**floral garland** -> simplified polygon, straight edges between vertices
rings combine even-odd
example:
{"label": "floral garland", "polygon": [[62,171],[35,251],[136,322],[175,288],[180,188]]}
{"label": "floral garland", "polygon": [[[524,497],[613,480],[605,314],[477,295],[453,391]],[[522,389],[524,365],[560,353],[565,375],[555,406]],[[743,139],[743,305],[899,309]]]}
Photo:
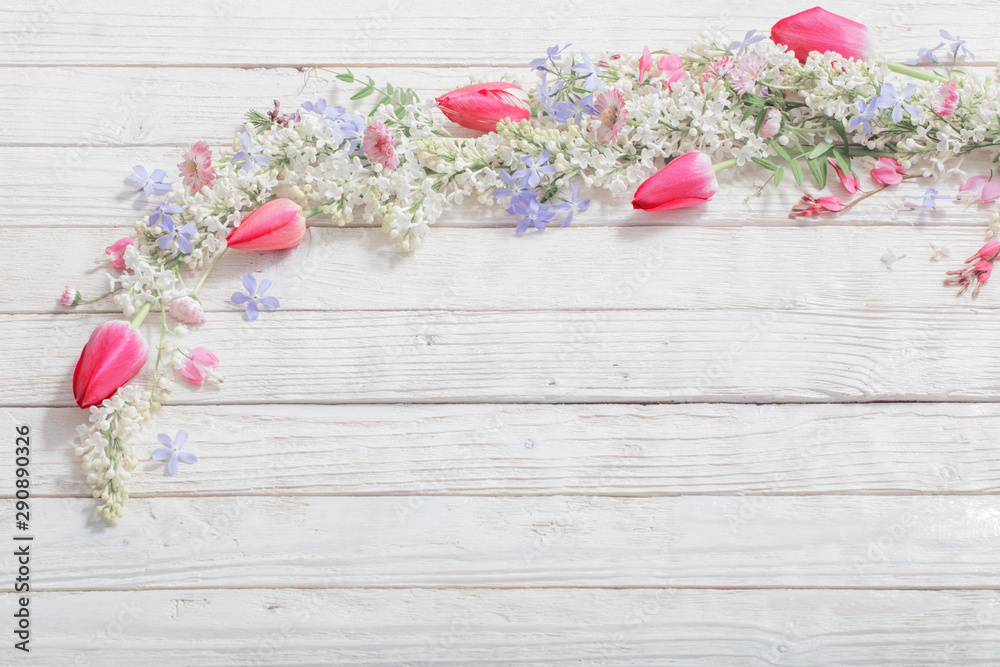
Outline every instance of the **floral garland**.
{"label": "floral garland", "polygon": [[[502,205],[514,219],[517,233],[567,225],[590,205],[580,188],[603,188],[618,196],[632,192],[634,208],[653,211],[703,204],[717,192],[716,172],[750,164],[770,172],[766,184],[778,185],[790,175],[799,187],[825,188],[831,170],[852,199],[808,193],[789,211],[791,216],[833,215],[910,178],[940,177],[957,169],[963,157],[984,148],[996,163],[1000,144],[1000,98],[994,73],[983,75],[959,68],[973,56],[961,39],[941,31],[946,41],[901,65],[868,58],[865,26],[817,8],[779,21],[768,37],[753,30],[733,42],[720,33],[708,34],[686,52],[650,51],[632,57],[608,54],[594,62],[588,55],[555,46],[530,64],[538,81],[530,92],[510,81],[473,84],[423,104],[413,90],[358,79],[351,71],[333,73],[341,83],[360,86],[351,100],[377,96],[366,116],[319,99],[284,114],[277,100],[269,113],[252,111],[231,145],[214,154],[205,142],[195,143],[178,164],[182,184],[168,183],[165,170],[135,167],[128,180],[154,207],[149,217],[136,222],[134,232],[105,249],[111,267],[109,292],[91,300],[68,287],[60,302],[67,307],[111,297],[131,321],[116,320],[97,327],[83,350],[72,380],[77,404],[90,410],[90,423],[79,426],[79,453],[105,519],[120,517],[136,455],[129,442],[145,418],[165,401],[173,384],[172,370],[194,385],[217,380],[218,358],[205,348],[186,349],[172,338],[206,319],[197,294],[226,250],[267,251],[292,247],[302,239],[308,217],[325,214],[343,226],[359,214],[366,223],[379,223],[400,251],[413,251],[446,208],[472,200],[483,206]],[[989,242],[946,281],[979,292],[1000,253],[1000,242]],[[248,274],[231,302],[245,306],[248,321],[281,304]],[[954,200],[991,206],[1000,196],[1000,183],[991,172],[967,178]],[[157,312],[161,330],[150,382],[145,386],[127,384],[147,362],[146,342],[136,331],[150,312]],[[168,474],[198,458],[182,449],[188,434],[181,430],[174,439],[163,433],[153,458],[168,460]],[[472,138],[455,138],[433,112],[435,106],[451,121],[483,133]],[[912,203],[930,209],[951,196],[929,189]],[[855,170],[865,165],[876,187],[864,193]],[[1000,214],[993,207],[989,233],[1000,231]]]}

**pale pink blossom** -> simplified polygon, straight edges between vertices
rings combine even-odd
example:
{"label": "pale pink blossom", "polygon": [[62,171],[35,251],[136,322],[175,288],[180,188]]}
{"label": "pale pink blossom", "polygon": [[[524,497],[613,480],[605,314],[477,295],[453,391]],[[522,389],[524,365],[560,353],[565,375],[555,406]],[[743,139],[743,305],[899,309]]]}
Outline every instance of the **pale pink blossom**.
{"label": "pale pink blossom", "polygon": [[66,286],[59,300],[61,305],[68,307],[76,305],[81,300],[81,296],[80,292],[68,286]]}
{"label": "pale pink blossom", "polygon": [[669,54],[671,55],[662,56],[657,63],[657,69],[659,73],[665,77],[663,81],[664,85],[668,87],[672,84],[687,77],[688,73],[683,67],[683,62],[681,58],[678,54]]}
{"label": "pale pink blossom", "polygon": [[190,296],[183,296],[173,299],[168,305],[167,312],[174,320],[187,325],[196,325],[204,323],[206,320],[202,306],[198,300]]}
{"label": "pale pink blossom", "polygon": [[733,58],[729,56],[723,56],[709,64],[699,83],[703,91],[704,91],[708,84],[727,76],[733,68]]}
{"label": "pale pink blossom", "polygon": [[781,112],[775,108],[771,108],[766,111],[764,120],[761,125],[758,135],[762,137],[769,137],[777,135],[781,127],[782,121]]}
{"label": "pale pink blossom", "polygon": [[180,371],[180,374],[195,385],[202,386],[208,378],[212,378],[219,382],[224,380],[212,371],[219,366],[219,361],[218,357],[207,349],[203,347],[196,347],[191,352]]}
{"label": "pale pink blossom", "polygon": [[844,203],[841,198],[829,196],[817,198],[806,193],[801,199],[793,208],[789,215],[790,218],[799,217],[809,217],[819,215],[825,213],[835,213],[844,209]]}
{"label": "pale pink blossom", "polygon": [[114,268],[121,269],[125,269],[126,265],[123,256],[126,248],[134,244],[136,240],[126,237],[120,239],[110,246],[106,247],[105,252],[111,259],[111,263]]}
{"label": "pale pink blossom", "polygon": [[212,153],[206,141],[198,141],[184,153],[182,162],[177,165],[185,186],[197,192],[201,191],[205,187],[211,187],[215,179],[215,172],[212,166]]}
{"label": "pale pink blossom", "polygon": [[971,202],[978,201],[983,204],[990,204],[995,203],[1000,195],[1000,180],[993,180],[989,177],[981,175],[977,175],[970,178],[960,185],[960,192],[969,194],[965,197]]}
{"label": "pale pink blossom", "polygon": [[648,46],[645,46],[642,55],[639,60],[639,75],[638,79],[640,83],[644,81],[653,63],[652,55]]}
{"label": "pale pink blossom", "polygon": [[607,144],[613,143],[623,128],[627,118],[627,110],[624,105],[624,94],[618,89],[608,89],[597,96],[594,101],[594,106],[596,113],[592,115],[595,123],[594,127],[597,138],[600,142]]}
{"label": "pale pink blossom", "polygon": [[775,44],[784,45],[791,51],[801,63],[805,63],[810,52],[816,51],[820,53],[833,52],[845,57],[861,60],[865,59],[869,46],[866,26],[818,7],[815,7],[778,21],[771,29],[771,39]]}
{"label": "pale pink blossom", "polygon": [[870,176],[878,185],[895,185],[901,183],[907,170],[894,158],[888,158],[883,156],[879,158],[875,166],[870,172]]}
{"label": "pale pink blossom", "polygon": [[933,96],[932,105],[932,110],[941,116],[949,116],[956,110],[959,98],[957,90],[957,86],[954,81],[949,80],[941,84]]}
{"label": "pale pink blossom", "polygon": [[852,194],[857,192],[860,188],[860,182],[856,175],[852,172],[844,172],[840,165],[834,157],[827,157],[827,163],[833,168],[842,184],[845,189]]}
{"label": "pale pink blossom", "polygon": [[739,60],[729,73],[729,77],[735,92],[741,96],[748,93],[757,94],[757,83],[764,77],[767,64],[765,57],[757,53],[748,53]]}
{"label": "pale pink blossom", "polygon": [[365,154],[371,162],[379,164],[386,169],[392,171],[398,168],[400,163],[395,150],[396,139],[387,125],[382,122],[376,122],[369,125],[365,130],[363,144]]}

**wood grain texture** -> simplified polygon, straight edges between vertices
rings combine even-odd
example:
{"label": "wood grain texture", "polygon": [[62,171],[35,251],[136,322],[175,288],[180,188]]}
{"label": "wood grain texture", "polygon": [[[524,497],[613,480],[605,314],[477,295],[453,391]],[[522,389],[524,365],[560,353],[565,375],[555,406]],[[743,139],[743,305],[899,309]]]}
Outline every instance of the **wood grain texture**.
{"label": "wood grain texture", "polygon": [[33,600],[40,618],[52,619],[36,636],[52,664],[112,667],[151,667],[185,663],[203,666],[254,665],[312,667],[323,665],[507,665],[530,666],[570,664],[582,667],[745,666],[788,665],[826,667],[833,665],[995,664],[995,647],[1000,638],[997,620],[999,601],[996,592],[774,590],[740,591],[649,589],[613,590],[194,590],[37,594]]}
{"label": "wood grain texture", "polygon": [[[244,495],[487,496],[554,495],[606,495],[640,497],[683,495],[730,495],[747,497],[741,512],[752,513],[772,495],[997,494],[1000,490],[1000,466],[992,445],[1000,408],[993,404],[774,405],[462,405],[252,406],[163,407],[144,428],[134,445],[141,462],[130,488],[132,497]],[[76,408],[42,409],[3,409],[3,423],[36,425],[32,465],[33,496],[89,496],[90,491],[71,443],[85,414]],[[186,427],[200,464],[175,478],[165,476],[163,463],[149,460],[157,432],[172,432]],[[2,497],[13,497],[13,467],[5,467],[0,480]]]}
{"label": "wood grain texture", "polygon": [[[941,285],[946,271],[955,268],[983,242],[978,229],[891,227],[713,228],[681,226],[666,228],[636,227],[619,228],[603,227],[556,229],[519,238],[512,229],[434,229],[418,252],[401,257],[380,229],[313,228],[295,251],[276,253],[227,253],[200,292],[203,307],[210,312],[232,312],[230,298],[245,271],[273,280],[284,307],[318,311],[445,309],[501,311],[551,309],[574,310],[617,309],[761,309],[826,311],[848,307],[875,311],[895,307],[990,311],[1000,305],[1000,294],[988,288],[976,299],[954,297],[955,288]],[[51,231],[37,228],[0,228],[0,265],[17,263],[27,247],[32,249],[33,271],[10,275],[0,295],[1,313],[39,313],[120,312],[111,299],[67,309],[56,302],[66,283],[93,297],[107,290],[109,266],[95,267],[94,259],[123,232],[112,228],[72,228],[59,231],[60,244],[53,244]],[[879,259],[889,246],[907,255],[890,269]],[[947,258],[935,260],[932,243],[951,252]],[[190,288],[202,273],[199,268],[185,274]],[[67,255],[65,246],[79,249]]]}
{"label": "wood grain texture", "polygon": [[[220,64],[238,66],[304,65],[317,63],[447,65],[523,65],[559,39],[591,52],[611,51],[639,54],[645,44],[683,50],[707,27],[729,26],[736,36],[753,27],[767,32],[775,21],[805,9],[799,1],[777,0],[764,7],[747,0],[708,0],[694,5],[668,4],[645,0],[611,6],[594,0],[571,0],[560,5],[520,2],[513,6],[478,0],[458,4],[439,1],[408,4],[399,0],[342,5],[299,1],[287,3],[279,13],[267,0],[224,0],[213,4],[179,3],[130,7],[108,0],[68,3],[56,0],[39,5],[28,0],[12,0],[0,14],[0,44],[6,45],[0,64],[177,65]],[[890,58],[905,59],[936,38],[942,21],[972,43],[993,44],[994,35],[982,17],[982,4],[965,0],[944,0],[929,11],[914,0],[888,4],[851,0],[840,0],[835,11],[869,25],[877,54]]]}
{"label": "wood grain texture", "polygon": [[[763,498],[748,514],[746,497],[702,496],[635,498],[583,496],[467,497],[442,496],[376,497],[257,496],[129,499],[129,515],[110,529],[95,512],[92,498],[38,498],[33,503],[35,531],[44,535],[44,554],[33,562],[33,590],[122,590],[164,588],[322,587],[679,587],[758,588],[777,587],[996,588],[1000,569],[1000,500],[995,496],[778,496]],[[4,502],[0,517],[13,521],[13,504]],[[246,486],[269,483],[265,469]],[[194,474],[197,468],[186,466],[180,474]]]}
{"label": "wood grain texture", "polygon": [[[454,311],[358,312],[273,312],[247,324],[234,305],[232,313],[215,316],[189,345],[204,345],[215,351],[231,384],[193,389],[180,385],[170,401],[175,404],[437,402],[842,402],[891,400],[994,401],[1000,396],[1000,383],[991,365],[981,361],[992,357],[991,341],[1000,340],[1000,323],[982,313],[949,309],[873,311],[673,310],[486,312]],[[0,315],[0,364],[7,380],[0,388],[0,406],[71,406],[70,378],[80,350],[94,327],[108,319],[104,315]],[[968,331],[977,331],[979,355],[969,354]],[[37,352],[41,339],[49,345],[44,356]]]}

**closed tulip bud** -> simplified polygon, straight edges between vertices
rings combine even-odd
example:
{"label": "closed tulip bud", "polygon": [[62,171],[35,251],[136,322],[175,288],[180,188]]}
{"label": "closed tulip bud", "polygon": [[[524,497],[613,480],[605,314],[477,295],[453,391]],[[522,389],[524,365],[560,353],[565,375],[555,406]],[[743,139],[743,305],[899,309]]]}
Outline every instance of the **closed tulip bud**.
{"label": "closed tulip bud", "polygon": [[709,200],[716,193],[718,186],[715,171],[709,157],[703,153],[692,151],[675,158],[662,169],[642,183],[636,191],[632,204],[635,209],[650,210],[667,210],[699,205]]}
{"label": "closed tulip bud", "polygon": [[521,121],[530,118],[530,108],[528,94],[516,84],[505,82],[493,82],[467,86],[448,93],[436,99],[438,106],[447,118],[463,127],[486,132],[495,131],[497,123],[501,120]]}
{"label": "closed tulip bud", "polygon": [[138,331],[125,321],[115,320],[98,326],[92,333],[80,356],[73,373],[73,393],[78,406],[85,409],[101,403],[112,396],[138,373],[147,360],[147,344]]}
{"label": "closed tulip bud", "polygon": [[227,236],[227,246],[236,250],[251,251],[268,251],[288,249],[296,246],[304,237],[306,225],[301,206],[288,199],[280,198],[269,201],[252,212]]}
{"label": "closed tulip bud", "polygon": [[869,46],[866,26],[818,7],[815,7],[778,21],[771,29],[771,38],[774,43],[787,46],[803,64],[811,51],[823,53],[829,51],[837,53],[842,56],[861,60],[865,59]]}

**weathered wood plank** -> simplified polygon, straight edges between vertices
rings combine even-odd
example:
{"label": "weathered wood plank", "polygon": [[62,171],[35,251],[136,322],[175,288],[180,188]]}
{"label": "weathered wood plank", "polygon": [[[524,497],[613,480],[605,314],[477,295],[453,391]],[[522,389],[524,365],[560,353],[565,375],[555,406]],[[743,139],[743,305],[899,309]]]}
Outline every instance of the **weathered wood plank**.
{"label": "weathered wood plank", "polygon": [[[380,229],[313,228],[299,249],[281,253],[228,253],[199,293],[206,311],[231,311],[230,298],[245,271],[272,279],[284,305],[300,310],[402,310],[425,309],[486,310],[581,309],[695,309],[718,308],[811,310],[909,308],[991,309],[1000,304],[1000,291],[989,285],[976,300],[954,298],[954,288],[941,286],[946,270],[957,268],[983,241],[976,229],[890,227],[742,228],[705,228],[682,226],[667,228],[568,228],[520,238],[510,229],[434,229],[418,252],[401,258]],[[0,298],[0,313],[70,312],[56,303],[66,283],[92,297],[108,290],[107,267],[95,269],[94,259],[123,232],[112,228],[70,228],[61,230],[56,244],[48,228],[0,228],[0,266],[31,265],[30,271],[8,273]],[[73,312],[119,312],[111,300],[76,307]],[[880,259],[887,245],[908,256],[888,269]],[[935,261],[933,243],[950,251],[948,258]],[[201,269],[189,273],[189,285],[196,283]]]}
{"label": "weathered wood plank", "polygon": [[[651,496],[705,494],[746,496],[739,512],[749,518],[768,502],[762,495],[801,494],[994,494],[1000,491],[1000,465],[992,445],[1000,406],[979,404],[800,405],[752,406],[709,404],[676,406],[568,405],[470,405],[246,406],[164,407],[133,441],[141,462],[129,489],[132,497],[243,495],[581,495]],[[5,424],[32,427],[32,496],[89,496],[90,490],[73,449],[76,425],[86,420],[86,413],[75,408],[2,410]],[[148,459],[158,431],[172,433],[187,428],[200,464],[171,479],[163,474],[163,463]],[[3,468],[1,494],[12,498],[14,488],[13,465]]]}
{"label": "weathered wood plank", "polygon": [[[95,512],[92,498],[37,498],[32,503],[32,528],[39,536],[39,553],[32,563],[33,590],[120,590],[164,588],[315,587],[630,587],[662,586],[745,588],[778,587],[995,588],[1000,574],[1000,499],[993,496],[763,496],[751,516],[744,513],[746,498],[735,496],[632,498],[582,496],[468,497],[441,496],[377,497],[260,496],[129,499],[128,515],[112,529]],[[267,466],[283,465],[277,457],[263,462],[259,477],[247,479],[247,486],[268,485]],[[6,501],[0,513],[9,526],[15,509]],[[185,466],[182,475],[197,475],[196,467]]]}
{"label": "weathered wood plank", "polygon": [[[801,2],[778,0],[764,7],[747,1],[711,0],[686,7],[643,0],[610,8],[597,0],[578,0],[560,5],[519,3],[515,12],[505,5],[478,0],[463,3],[427,2],[409,4],[398,0],[343,5],[307,3],[283,12],[265,0],[225,0],[211,4],[163,3],[154,7],[124,5],[108,0],[69,3],[55,0],[39,5],[28,0],[12,0],[0,15],[1,64],[226,65],[303,65],[317,63],[422,64],[525,64],[550,44],[572,40],[577,48],[640,53],[644,44],[684,49],[707,27],[726,24],[735,36],[753,28],[767,32],[776,20],[803,10]],[[899,60],[936,41],[938,28],[944,25],[976,45],[993,44],[994,35],[982,17],[983,4],[966,0],[944,0],[931,6],[913,1],[885,5],[857,0],[840,0],[835,11],[870,26],[876,53]]]}
{"label": "weathered wood plank", "polygon": [[1000,635],[997,619],[999,601],[995,592],[932,591],[666,590],[262,590],[190,590],[36,594],[31,600],[39,619],[31,655],[47,664],[116,667],[159,667],[163,665],[279,665],[300,667],[324,665],[570,665],[638,667],[795,664],[799,666],[951,664],[992,665]]}
{"label": "weathered wood plank", "polygon": [[[288,310],[265,314],[255,323],[244,322],[240,313],[219,314],[180,344],[208,346],[222,359],[221,372],[233,382],[224,389],[178,387],[172,400],[175,404],[451,402],[739,402],[754,403],[912,400],[933,401],[996,401],[1000,396],[1000,381],[988,360],[999,354],[1000,324],[994,318],[965,309],[860,311],[686,310],[487,312],[296,312]],[[0,406],[72,406],[69,377],[90,331],[107,315],[0,315],[0,365],[7,381],[0,385]],[[970,331],[975,333],[976,354],[970,353]]]}

